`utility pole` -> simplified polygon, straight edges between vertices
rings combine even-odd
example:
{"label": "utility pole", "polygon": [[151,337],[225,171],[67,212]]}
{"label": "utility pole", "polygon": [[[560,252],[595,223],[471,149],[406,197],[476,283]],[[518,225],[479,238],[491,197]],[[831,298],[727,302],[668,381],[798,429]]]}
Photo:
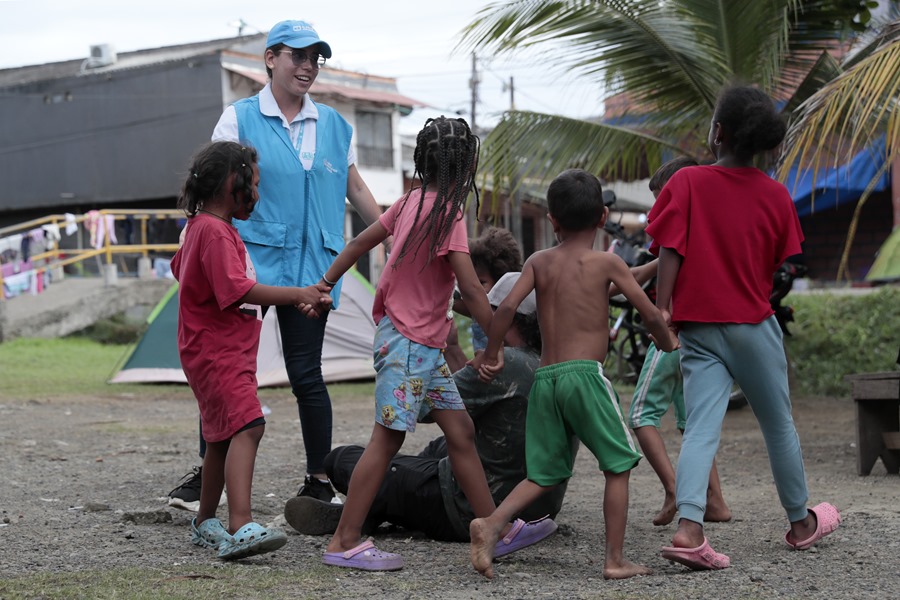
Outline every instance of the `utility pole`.
{"label": "utility pole", "polygon": [[[471,59],[471,68],[470,87],[471,93],[470,126],[471,131],[476,135],[478,135],[476,124],[476,110],[478,99],[478,88],[480,80],[477,70],[477,61],[475,52],[473,52]],[[473,204],[467,212],[467,229],[472,235],[476,235],[475,227],[478,217]]]}
{"label": "utility pole", "polygon": [[509,82],[510,102],[510,110],[515,110],[514,89],[514,77],[510,76]]}
{"label": "utility pole", "polygon": [[470,125],[471,131],[477,135],[476,120],[476,110],[478,99],[478,88],[480,80],[477,70],[476,54],[473,51],[471,58],[471,67],[470,88],[471,92]]}

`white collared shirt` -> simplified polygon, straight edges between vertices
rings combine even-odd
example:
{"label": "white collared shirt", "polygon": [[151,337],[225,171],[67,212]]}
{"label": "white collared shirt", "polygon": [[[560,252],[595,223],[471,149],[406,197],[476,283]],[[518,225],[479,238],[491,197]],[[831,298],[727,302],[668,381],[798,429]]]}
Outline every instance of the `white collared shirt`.
{"label": "white collared shirt", "polygon": [[[263,115],[280,118],[284,127],[288,130],[290,138],[297,152],[303,166],[307,170],[311,169],[316,151],[316,126],[318,115],[318,110],[308,93],[304,95],[300,112],[296,115],[292,121],[288,122],[278,106],[271,89],[271,84],[267,83],[265,87],[259,92],[259,101],[260,111]],[[237,116],[233,105],[229,105],[222,114],[212,134],[212,141],[231,141],[240,142]],[[351,143],[348,153],[348,166],[355,164],[356,160],[355,152]]]}

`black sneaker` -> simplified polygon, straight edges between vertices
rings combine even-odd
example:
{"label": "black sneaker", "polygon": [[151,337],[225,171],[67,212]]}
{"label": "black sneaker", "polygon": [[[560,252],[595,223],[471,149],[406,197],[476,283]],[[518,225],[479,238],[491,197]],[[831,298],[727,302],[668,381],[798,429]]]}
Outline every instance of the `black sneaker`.
{"label": "black sneaker", "polygon": [[319,535],[332,534],[336,531],[344,505],[321,500],[308,496],[297,496],[287,501],[284,508],[284,517],[288,524],[300,533],[307,535]]}
{"label": "black sneaker", "polygon": [[197,512],[199,508],[201,488],[201,481],[202,467],[193,467],[192,471],[184,476],[178,486],[168,493],[168,506],[193,512]]}
{"label": "black sneaker", "polygon": [[336,495],[329,481],[322,482],[317,478],[307,474],[304,483],[300,488],[297,494],[298,497],[309,497],[317,499],[327,503],[332,501]]}
{"label": "black sneaker", "polygon": [[[198,512],[200,500],[202,477],[202,467],[193,467],[191,472],[184,476],[178,486],[168,493],[168,506],[193,512]],[[226,503],[227,497],[224,489],[219,501],[219,507]]]}

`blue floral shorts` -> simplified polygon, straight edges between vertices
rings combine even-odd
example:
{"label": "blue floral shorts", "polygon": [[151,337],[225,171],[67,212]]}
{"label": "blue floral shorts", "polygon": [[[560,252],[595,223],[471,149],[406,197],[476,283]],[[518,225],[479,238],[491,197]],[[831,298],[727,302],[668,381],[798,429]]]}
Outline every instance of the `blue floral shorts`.
{"label": "blue floral shorts", "polygon": [[378,325],[374,340],[374,366],[376,373],[376,384],[375,388],[376,406],[375,422],[394,430],[414,432],[417,422],[421,422],[433,409],[466,410],[441,349],[433,348],[409,340],[396,329],[386,315]]}

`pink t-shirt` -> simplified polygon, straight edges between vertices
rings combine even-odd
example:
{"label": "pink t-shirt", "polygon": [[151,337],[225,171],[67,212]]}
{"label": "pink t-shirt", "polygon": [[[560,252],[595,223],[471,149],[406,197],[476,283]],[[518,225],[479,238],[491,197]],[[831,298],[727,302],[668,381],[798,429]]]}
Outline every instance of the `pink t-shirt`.
{"label": "pink t-shirt", "polygon": [[697,166],[680,169],[666,184],[649,214],[647,232],[653,239],[650,251],[657,255],[661,246],[672,249],[684,258],[673,291],[672,320],[680,322],[741,323],[759,323],[773,314],[769,301],[775,271],[787,257],[800,253],[803,236],[796,210],[790,195],[784,186],[756,168],[727,168],[715,166]]}
{"label": "pink t-shirt", "polygon": [[394,237],[393,250],[378,283],[373,308],[373,320],[378,324],[386,313],[398,331],[408,339],[428,347],[445,348],[450,326],[448,311],[456,278],[448,259],[449,252],[469,252],[465,221],[460,214],[433,260],[429,260],[428,239],[416,250],[410,250],[398,266],[394,263],[405,241],[416,227],[421,227],[434,204],[436,193],[426,192],[419,217],[419,224],[415,224],[416,208],[421,192],[414,189],[406,202],[401,198],[380,217],[380,223]]}
{"label": "pink t-shirt", "polygon": [[256,284],[254,271],[244,245],[233,225],[201,212],[190,220],[184,242],[171,262],[172,271],[179,284],[178,346],[181,363],[189,384],[198,402],[204,439],[209,443],[229,439],[240,429],[263,414],[257,396],[256,362],[261,324],[261,311],[257,305],[237,303]]}

